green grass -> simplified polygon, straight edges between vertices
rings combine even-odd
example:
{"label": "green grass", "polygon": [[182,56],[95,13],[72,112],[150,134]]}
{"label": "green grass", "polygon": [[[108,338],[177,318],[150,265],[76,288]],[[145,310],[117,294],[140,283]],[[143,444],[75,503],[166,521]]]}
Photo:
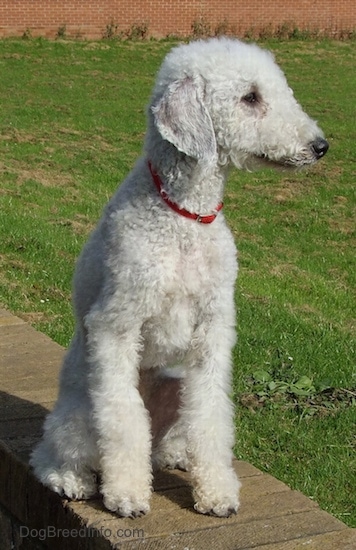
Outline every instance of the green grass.
{"label": "green grass", "polygon": [[[226,189],[225,212],[239,247],[240,274],[236,292],[239,342],[235,350],[234,395],[237,404],[236,423],[236,456],[249,461],[317,500],[321,506],[350,525],[356,526],[356,488],[355,433],[356,413],[355,318],[355,150],[354,91],[356,83],[354,68],[354,42],[269,41],[266,46],[273,50],[300,102],[310,115],[318,120],[332,146],[326,158],[308,172],[295,174],[266,171],[253,174],[233,172]],[[105,204],[140,154],[145,127],[145,108],[156,71],[171,42],[50,42],[38,40],[0,42],[0,174],[0,298],[1,304],[26,319],[60,343],[67,346],[74,326],[70,305],[71,281],[75,259]],[[301,395],[294,393],[296,383],[302,379]],[[260,371],[269,373],[265,381],[257,381]]]}

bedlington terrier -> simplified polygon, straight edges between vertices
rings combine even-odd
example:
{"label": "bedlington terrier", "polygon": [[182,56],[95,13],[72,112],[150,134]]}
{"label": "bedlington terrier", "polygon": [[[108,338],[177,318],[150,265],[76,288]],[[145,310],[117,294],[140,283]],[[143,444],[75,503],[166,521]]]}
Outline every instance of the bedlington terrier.
{"label": "bedlington terrier", "polygon": [[300,168],[314,163],[326,153],[328,144],[318,126],[301,109],[271,53],[256,46],[227,38],[214,38],[177,46],[167,55],[159,72],[148,110],[148,125],[144,153],[109,203],[78,261],[74,281],[74,306],[77,320],[76,331],[62,368],[58,401],[45,421],[43,438],[33,452],[31,462],[37,477],[56,492],[72,499],[86,499],[96,493],[98,478],[105,507],[123,517],[136,517],[148,512],[154,467],[184,468],[190,470],[196,511],[226,517],[238,510],[239,483],[232,466],[232,450],[234,442],[233,406],[230,398],[231,352],[235,342],[234,285],[237,273],[236,251],[233,237],[226,224],[222,208],[224,186],[230,165],[249,170],[260,167]]}

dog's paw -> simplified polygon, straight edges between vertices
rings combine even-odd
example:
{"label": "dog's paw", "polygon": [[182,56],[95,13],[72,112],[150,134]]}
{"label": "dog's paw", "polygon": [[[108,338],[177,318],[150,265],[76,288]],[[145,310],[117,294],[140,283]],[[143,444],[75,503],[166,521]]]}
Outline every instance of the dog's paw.
{"label": "dog's paw", "polygon": [[154,471],[158,470],[169,469],[169,470],[178,469],[184,471],[188,471],[189,467],[189,462],[186,456],[181,454],[173,455],[169,453],[153,454],[152,463]]}
{"label": "dog's paw", "polygon": [[186,439],[182,437],[176,437],[168,438],[160,442],[157,448],[153,450],[152,460],[153,468],[154,470],[171,469],[178,469],[184,471],[189,470],[189,461],[186,449],[187,446]]}
{"label": "dog's paw", "polygon": [[81,474],[69,470],[64,472],[59,471],[55,471],[49,474],[44,481],[44,484],[48,486],[62,497],[66,497],[72,500],[81,500],[88,499],[94,495],[97,491],[97,479],[95,474],[90,472]]}
{"label": "dog's paw", "polygon": [[239,506],[239,495],[240,483],[236,476],[234,471],[232,469],[226,471],[226,477],[224,480],[217,475],[218,483],[211,484],[211,477],[210,479],[210,483],[199,484],[195,487],[194,492],[195,505],[194,506],[195,510],[200,513],[220,517],[227,517],[237,513]]}
{"label": "dog's paw", "polygon": [[136,518],[144,515],[149,512],[150,508],[149,504],[148,499],[142,498],[137,498],[134,496],[118,497],[106,495],[103,500],[106,508],[110,511],[115,513],[121,517],[125,517]]}
{"label": "dog's paw", "polygon": [[239,507],[239,503],[229,504],[224,502],[209,506],[210,505],[203,505],[198,502],[194,506],[195,510],[202,514],[226,518],[232,515],[236,514]]}

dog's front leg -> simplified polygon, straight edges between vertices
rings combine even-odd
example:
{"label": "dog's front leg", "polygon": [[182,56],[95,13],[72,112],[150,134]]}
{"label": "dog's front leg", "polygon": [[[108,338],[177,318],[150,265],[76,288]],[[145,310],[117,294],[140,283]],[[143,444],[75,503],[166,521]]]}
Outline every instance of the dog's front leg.
{"label": "dog's front leg", "polygon": [[93,406],[93,419],[98,435],[98,442],[102,483],[101,490],[106,508],[125,517],[136,517],[149,511],[149,502],[152,478],[151,469],[151,439],[149,415],[145,408],[138,390],[140,347],[140,330],[137,326],[123,332],[114,323],[106,322],[102,323],[90,322],[88,328],[91,363],[91,395]]}
{"label": "dog's front leg", "polygon": [[236,512],[239,505],[238,495],[240,484],[232,467],[232,449],[234,441],[233,405],[230,399],[231,349],[235,340],[235,330],[221,319],[217,318],[208,325],[201,326],[198,332],[187,370],[184,387],[182,416],[187,430],[187,448],[194,487],[195,509],[200,512],[224,517]]}

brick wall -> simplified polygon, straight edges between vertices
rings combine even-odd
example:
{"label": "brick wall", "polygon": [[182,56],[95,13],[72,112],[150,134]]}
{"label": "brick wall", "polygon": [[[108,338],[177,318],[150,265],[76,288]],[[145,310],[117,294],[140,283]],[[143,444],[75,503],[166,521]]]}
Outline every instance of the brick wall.
{"label": "brick wall", "polygon": [[147,28],[149,36],[162,37],[169,35],[186,36],[192,34],[192,24],[197,31],[214,33],[217,29],[224,32],[228,31],[241,36],[252,30],[254,34],[287,26],[332,35],[344,34],[356,29],[356,0],[261,0],[184,0],[134,0],[130,2],[122,0],[0,0],[0,37],[19,36],[28,31],[32,36],[54,37],[61,33],[71,37],[101,38],[106,34],[126,32],[131,28]]}

